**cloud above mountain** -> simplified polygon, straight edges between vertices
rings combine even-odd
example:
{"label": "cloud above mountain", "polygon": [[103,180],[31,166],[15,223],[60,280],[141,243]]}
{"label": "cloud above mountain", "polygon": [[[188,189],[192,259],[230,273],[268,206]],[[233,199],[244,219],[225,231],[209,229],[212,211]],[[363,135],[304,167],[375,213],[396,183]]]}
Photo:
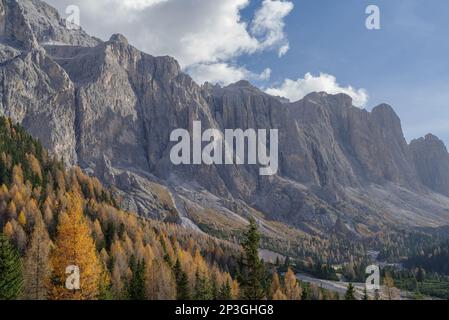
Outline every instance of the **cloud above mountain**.
{"label": "cloud above mountain", "polygon": [[225,84],[245,78],[267,77],[268,73],[265,69],[262,75],[258,75],[235,63],[240,56],[269,51],[276,52],[280,57],[289,50],[289,42],[284,30],[284,20],[294,8],[293,1],[277,0],[263,0],[259,7],[253,10],[250,21],[245,21],[242,17],[242,10],[249,9],[250,0],[222,0],[218,1],[200,0],[47,0],[64,14],[67,6],[74,4],[80,7],[81,25],[90,33],[106,40],[113,33],[123,33],[137,48],[154,55],[170,55],[176,57],[183,68],[199,82],[206,80]]}
{"label": "cloud above mountain", "polygon": [[296,80],[286,79],[280,86],[269,88],[265,91],[271,95],[284,97],[289,99],[292,101],[296,101],[301,99],[308,94],[312,92],[319,92],[323,91],[332,94],[344,93],[350,96],[353,100],[353,105],[360,107],[365,107],[368,101],[368,92],[364,89],[356,89],[350,86],[345,87],[340,85],[337,81],[336,77],[322,72],[318,77],[308,73],[304,77]]}
{"label": "cloud above mountain", "polygon": [[[153,55],[169,55],[175,57],[180,63],[183,69],[199,83],[210,82],[225,85],[244,79],[255,82],[269,82],[272,70],[267,66],[260,66],[263,71],[255,72],[243,66],[240,58],[262,53],[272,52],[281,58],[289,51],[290,43],[285,30],[285,20],[294,8],[293,1],[283,0],[263,0],[257,5],[252,0],[223,0],[217,1],[201,0],[46,0],[64,14],[67,7],[74,4],[80,7],[81,25],[89,33],[106,40],[114,33],[123,33],[134,46]],[[339,86],[334,75],[322,74],[317,77],[307,74],[304,79],[293,80],[287,79],[279,86],[268,88],[267,93],[283,96],[296,101],[312,91],[325,91],[329,93],[345,93],[353,97],[355,105],[365,106],[369,97],[365,90]]]}

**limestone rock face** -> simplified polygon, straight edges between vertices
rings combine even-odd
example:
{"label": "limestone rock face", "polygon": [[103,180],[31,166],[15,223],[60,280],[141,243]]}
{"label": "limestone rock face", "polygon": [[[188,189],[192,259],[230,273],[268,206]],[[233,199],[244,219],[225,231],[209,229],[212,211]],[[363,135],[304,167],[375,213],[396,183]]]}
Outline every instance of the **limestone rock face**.
{"label": "limestone rock face", "polygon": [[76,139],[74,127],[75,117],[75,87],[63,69],[45,54],[44,50],[32,49],[4,62],[0,68],[1,83],[0,88],[0,113],[24,125],[30,133],[39,138],[46,147],[69,163],[76,163],[75,143]]}
{"label": "limestone rock face", "polygon": [[430,133],[426,137],[411,141],[410,148],[413,159],[415,163],[418,174],[423,184],[435,191],[445,195],[449,196],[449,156],[446,147],[442,141]]}
{"label": "limestone rock face", "polygon": [[[206,84],[200,86],[182,71],[177,61],[170,57],[155,57],[137,50],[120,34],[113,35],[106,43],[91,37],[81,30],[68,30],[56,10],[38,0],[0,0],[0,113],[20,122],[52,152],[119,189],[128,208],[141,214],[164,218],[175,210],[183,224],[192,225],[189,219],[194,213],[213,210],[236,221],[258,211],[267,217],[306,230],[331,230],[337,221],[351,227],[361,224],[373,229],[385,223],[440,225],[449,220],[449,198],[428,195],[434,191],[449,196],[448,155],[442,143],[429,138],[416,141],[408,147],[403,135],[399,118],[389,105],[381,105],[369,112],[352,106],[351,98],[342,94],[313,93],[294,103],[266,94],[245,80],[223,87]],[[191,132],[195,120],[201,120],[203,129],[279,129],[279,172],[273,176],[260,176],[258,165],[174,166],[170,160],[170,134],[174,129],[185,128]],[[164,210],[154,204],[163,196],[169,204]]]}
{"label": "limestone rock face", "polygon": [[23,46],[27,48],[33,43],[57,43],[61,45],[92,46],[98,45],[101,41],[86,34],[82,29],[70,26],[69,29],[65,20],[61,18],[57,10],[44,2],[39,0],[1,0],[0,5],[0,16],[5,17],[0,19],[0,33],[4,38]]}

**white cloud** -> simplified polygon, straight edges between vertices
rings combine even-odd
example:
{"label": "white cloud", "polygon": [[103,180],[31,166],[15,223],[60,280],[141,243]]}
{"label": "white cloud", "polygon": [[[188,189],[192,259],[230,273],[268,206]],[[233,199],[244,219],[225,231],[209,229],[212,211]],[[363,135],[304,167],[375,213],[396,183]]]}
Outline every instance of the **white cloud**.
{"label": "white cloud", "polygon": [[111,5],[115,5],[120,6],[124,9],[135,9],[140,10],[161,2],[167,1],[169,0],[109,0],[110,4]]}
{"label": "white cloud", "polygon": [[283,46],[279,48],[278,55],[280,57],[284,56],[289,50],[290,49],[290,45],[288,44],[287,44],[283,45]]}
{"label": "white cloud", "polygon": [[[241,55],[271,50],[276,50],[281,57],[288,51],[289,45],[284,29],[285,25],[284,20],[293,8],[293,2],[284,0],[264,0],[261,6],[254,13],[254,19],[248,23],[242,20],[241,11],[249,5],[250,0],[115,0],[46,0],[64,13],[68,5],[79,5],[81,12],[81,25],[90,33],[106,40],[114,33],[122,33],[128,38],[130,43],[142,50],[153,55],[169,55],[175,57],[184,69],[193,70],[192,75],[200,84],[204,79],[215,81],[221,73],[229,79],[237,79],[252,73],[241,67],[231,65]],[[213,75],[214,70],[219,73]]]}
{"label": "white cloud", "polygon": [[294,6],[292,2],[286,1],[280,1],[264,0],[260,9],[256,11],[255,17],[252,23],[252,33],[262,39],[260,43],[260,48],[268,48],[277,47],[278,49],[279,56],[284,55],[289,49],[289,44],[284,31],[285,25],[284,20],[293,9]]}
{"label": "white cloud", "polygon": [[301,99],[308,94],[312,92],[321,92],[323,91],[330,94],[344,93],[352,97],[354,106],[365,107],[368,101],[368,92],[364,89],[355,89],[351,86],[343,87],[339,84],[334,76],[328,74],[322,73],[318,76],[314,76],[308,72],[304,78],[300,78],[296,80],[286,79],[281,86],[274,88],[270,88],[266,90],[267,93],[276,96],[286,97],[292,101],[296,101]]}

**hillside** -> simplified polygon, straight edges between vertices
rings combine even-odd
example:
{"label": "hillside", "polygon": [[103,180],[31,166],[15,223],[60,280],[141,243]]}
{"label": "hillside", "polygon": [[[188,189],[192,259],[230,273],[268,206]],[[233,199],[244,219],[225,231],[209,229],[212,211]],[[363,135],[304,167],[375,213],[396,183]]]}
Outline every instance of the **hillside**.
{"label": "hillside", "polygon": [[[77,166],[67,171],[61,162],[50,156],[40,143],[32,138],[19,126],[4,118],[0,118],[0,229],[18,251],[23,261],[23,289],[20,296],[26,299],[97,299],[176,299],[179,295],[179,284],[176,277],[175,266],[186,275],[186,285],[193,298],[198,281],[209,283],[215,288],[215,298],[231,299],[238,296],[238,283],[231,278],[229,271],[235,272],[235,258],[240,250],[236,247],[172,224],[167,224],[136,216],[119,209],[119,202],[111,191],[103,187],[98,179],[87,176]],[[95,267],[93,273],[84,279],[99,279],[97,285],[88,296],[85,290],[78,296],[61,294],[62,286],[55,278],[60,270],[57,262],[66,259],[70,262],[80,261],[79,255],[71,256],[71,250],[82,253],[88,246],[92,243],[92,250],[84,268]],[[84,240],[74,248],[64,242],[64,229],[71,234],[70,238]],[[82,231],[84,224],[88,230],[84,239],[78,233]],[[136,283],[143,286],[138,292],[134,287]],[[84,289],[88,280],[82,279],[81,285]],[[2,294],[4,290],[3,278],[0,282]],[[139,275],[144,283],[136,282]],[[161,200],[160,208],[165,207]]]}

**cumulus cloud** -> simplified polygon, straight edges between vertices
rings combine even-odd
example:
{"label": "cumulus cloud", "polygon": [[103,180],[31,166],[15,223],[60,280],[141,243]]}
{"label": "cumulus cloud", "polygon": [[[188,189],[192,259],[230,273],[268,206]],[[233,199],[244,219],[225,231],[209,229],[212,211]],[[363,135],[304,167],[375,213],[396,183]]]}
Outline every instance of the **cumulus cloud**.
{"label": "cumulus cloud", "polygon": [[280,57],[289,50],[289,43],[285,31],[284,19],[293,9],[293,1],[279,0],[264,0],[259,8],[255,10],[252,21],[247,22],[242,19],[241,11],[249,6],[250,0],[223,0],[217,1],[201,0],[46,0],[64,13],[67,6],[75,4],[80,7],[82,27],[90,33],[106,40],[114,33],[122,33],[128,38],[130,43],[142,50],[153,55],[170,55],[176,58],[184,69],[190,72],[199,83],[205,80],[216,82],[220,74],[229,79],[240,80],[254,74],[241,66],[235,66],[232,62],[242,55],[271,50],[276,51]]}
{"label": "cumulus cloud", "polygon": [[280,1],[264,0],[260,9],[256,13],[252,25],[252,30],[253,34],[261,38],[260,46],[262,49],[267,48],[277,47],[279,56],[286,54],[289,49],[289,43],[284,32],[285,24],[284,20],[293,9],[294,6],[292,2]]}
{"label": "cumulus cloud", "polygon": [[336,77],[328,74],[322,73],[318,76],[314,76],[308,72],[304,78],[300,78],[296,80],[287,79],[278,87],[269,88],[265,91],[271,95],[284,97],[289,99],[292,101],[296,101],[301,99],[308,94],[312,92],[321,92],[323,91],[330,94],[334,94],[343,93],[349,95],[353,100],[353,105],[360,107],[365,107],[368,101],[368,92],[364,89],[356,89],[350,86],[344,87],[338,83]]}

